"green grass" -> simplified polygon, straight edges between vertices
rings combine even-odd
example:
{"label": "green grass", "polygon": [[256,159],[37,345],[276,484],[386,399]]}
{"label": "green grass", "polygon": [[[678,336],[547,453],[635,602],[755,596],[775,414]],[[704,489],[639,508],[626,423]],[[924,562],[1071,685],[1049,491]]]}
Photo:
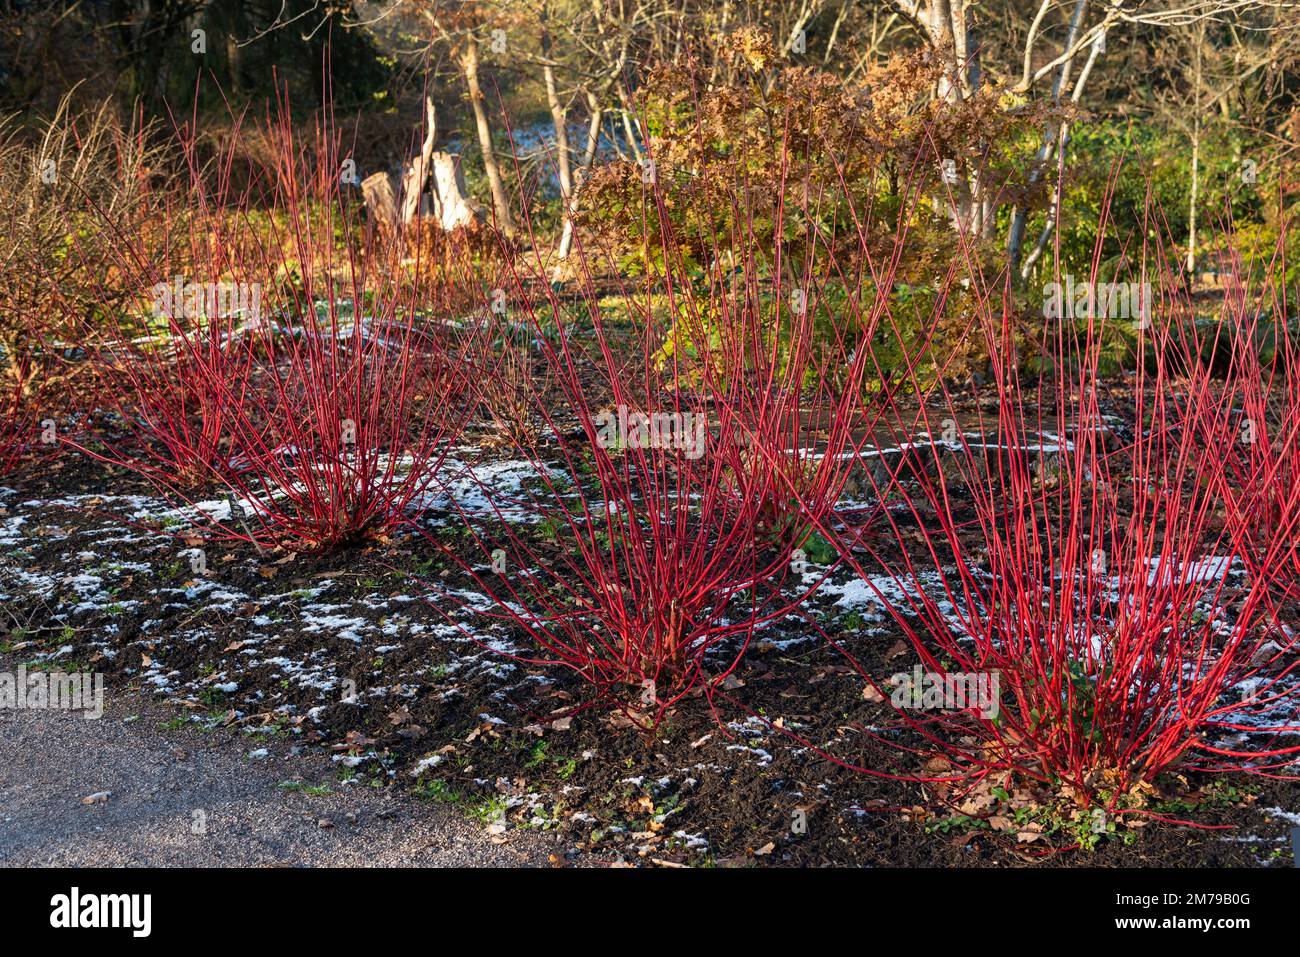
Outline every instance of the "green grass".
{"label": "green grass", "polygon": [[294,793],[300,793],[315,797],[329,796],[334,793],[332,789],[325,785],[313,785],[300,781],[283,781],[277,786],[282,790]]}
{"label": "green grass", "polygon": [[441,779],[430,779],[420,783],[413,792],[416,796],[424,799],[446,804],[460,804],[463,800],[463,796],[445,781]]}

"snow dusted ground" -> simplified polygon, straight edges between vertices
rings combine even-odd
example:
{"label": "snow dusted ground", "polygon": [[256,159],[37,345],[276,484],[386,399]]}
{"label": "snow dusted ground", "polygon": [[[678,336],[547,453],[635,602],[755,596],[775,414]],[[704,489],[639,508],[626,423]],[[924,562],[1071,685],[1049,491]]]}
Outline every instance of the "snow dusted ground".
{"label": "snow dusted ground", "polygon": [[[210,501],[179,509],[150,494],[93,493],[31,498],[0,488],[0,605],[16,614],[6,647],[24,660],[68,670],[112,664],[122,679],[185,707],[194,724],[222,724],[250,737],[250,748],[273,732],[297,739],[338,726],[340,713],[359,708],[396,714],[421,698],[464,709],[471,685],[477,711],[486,699],[498,703],[476,715],[484,727],[524,724],[509,702],[514,694],[542,682],[535,670],[508,657],[526,654],[501,623],[482,616],[492,602],[471,588],[441,584],[436,563],[385,579],[357,571],[349,557],[320,559],[304,571],[303,560],[272,555],[250,565],[208,546],[208,570],[197,573],[191,563],[199,510],[218,520],[230,520],[229,502]],[[801,578],[806,587],[822,580],[813,604],[824,620],[853,618],[857,641],[898,638],[884,601],[927,594],[959,635],[963,619],[944,593],[942,570],[927,570],[911,582],[881,572],[863,581],[843,567],[833,572],[811,563]],[[525,484],[537,476],[529,463],[509,460],[475,468],[457,460],[448,464],[449,481],[425,495],[431,529],[458,525],[460,514],[525,523],[537,518],[525,505]],[[720,757],[677,766],[635,783],[656,803],[690,791],[702,775],[719,771],[719,759],[756,770],[769,767],[779,750],[798,750],[787,736],[753,717],[727,723]],[[1288,675],[1279,702],[1232,712],[1223,720],[1244,726],[1220,739],[1240,745],[1288,720],[1300,680]],[[452,760],[445,748],[435,747],[401,767],[387,766],[365,742],[332,757],[340,769],[382,766],[382,776],[421,779]],[[1164,563],[1150,575],[1204,583],[1208,594],[1222,578],[1245,574],[1238,565],[1214,556],[1195,563]],[[815,632],[778,622],[764,627],[754,640],[784,652],[809,650],[822,640]],[[517,811],[545,823],[548,797],[530,788],[511,785],[499,790],[502,812]],[[659,820],[685,847],[708,849],[709,836],[690,828],[673,830],[670,812]],[[426,581],[454,600],[433,609],[421,599]],[[851,808],[851,798],[806,794]],[[193,661],[222,660],[216,669],[196,670]],[[1231,692],[1248,700],[1254,686],[1248,681]],[[1061,444],[1044,442],[1042,451],[1058,451]],[[875,502],[845,501],[850,508]]]}
{"label": "snow dusted ground", "polygon": [[[188,682],[147,653],[122,671],[167,695],[184,700],[209,690],[233,694],[246,673],[267,669],[324,704],[337,703],[346,684],[328,650],[343,641],[382,656],[431,635],[450,649],[450,660],[440,666],[442,675],[477,669],[505,678],[515,667],[499,654],[518,650],[498,635],[484,635],[491,650],[423,606],[415,580],[406,591],[372,591],[358,596],[345,567],[336,575],[318,572],[287,592],[274,589],[275,579],[295,577],[280,556],[267,557],[255,577],[215,557],[205,572],[195,569],[194,508],[228,521],[229,504],[214,500],[179,509],[148,495],[79,494],[47,499],[23,499],[7,488],[0,491],[0,604],[52,615],[41,627],[75,633],[78,659],[109,658],[156,644],[174,647],[202,643],[237,628],[239,667]],[[19,639],[13,650],[31,647],[33,660],[52,663],[71,656],[73,645],[37,649],[22,639],[23,622],[17,622]],[[284,650],[281,640],[286,633],[308,637],[314,650]],[[482,507],[482,491],[467,479],[459,491],[470,507]],[[510,469],[499,470],[507,490],[516,486]],[[149,618],[130,614],[146,603],[153,610]]]}
{"label": "snow dusted ground", "polygon": [[[148,653],[122,670],[165,695],[188,701],[209,691],[233,694],[246,674],[269,672],[298,691],[294,707],[270,703],[287,714],[302,708],[313,721],[357,683],[340,672],[330,649],[345,641],[378,658],[433,640],[448,650],[437,670],[441,678],[469,672],[487,673],[507,684],[517,667],[508,656],[528,652],[512,643],[501,624],[474,613],[492,608],[491,600],[471,589],[443,589],[449,599],[433,612],[422,602],[419,575],[398,590],[387,588],[359,595],[346,574],[314,573],[310,582],[286,591],[275,591],[274,560],[268,560],[253,587],[218,563],[201,574],[186,572],[195,550],[186,540],[201,511],[222,522],[230,519],[229,501],[204,501],[179,509],[152,495],[98,493],[31,499],[0,487],[0,603],[56,602],[52,624],[77,635],[77,656],[114,658],[132,646],[199,644],[238,625],[237,666],[189,681]],[[841,568],[827,576],[827,570],[810,562],[802,577],[805,588],[820,582],[815,601],[832,616],[855,615],[864,638],[889,631],[886,597],[897,605],[926,593],[956,633],[964,632],[962,612],[948,599],[941,570],[922,570],[917,581],[881,572],[866,581]],[[524,483],[537,476],[528,461],[504,461],[473,467],[452,459],[443,471],[452,477],[422,501],[430,527],[460,522],[459,515],[522,522],[536,519],[525,505]],[[1209,593],[1223,577],[1245,575],[1239,564],[1218,556],[1195,562],[1154,565],[1150,576],[1204,582]],[[777,624],[765,626],[757,637],[782,649],[820,640],[814,632],[798,633]],[[1231,715],[1231,722],[1264,728],[1278,723],[1291,703],[1283,699],[1266,711]],[[72,643],[34,650],[33,660],[53,662],[73,654]],[[1058,451],[1069,444],[1056,436],[1045,436],[1042,450]],[[145,602],[152,595],[152,616],[133,620],[131,613]],[[48,556],[36,563],[22,560],[35,544]],[[286,631],[310,641],[287,648],[281,640]],[[1233,690],[1244,699],[1260,681],[1254,679]],[[872,503],[844,501],[848,508]]]}

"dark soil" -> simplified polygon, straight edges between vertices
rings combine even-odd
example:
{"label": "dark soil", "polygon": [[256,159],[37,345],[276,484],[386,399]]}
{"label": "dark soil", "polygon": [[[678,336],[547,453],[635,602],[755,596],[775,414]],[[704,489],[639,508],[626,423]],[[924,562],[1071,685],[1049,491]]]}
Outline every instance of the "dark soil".
{"label": "dark soil", "polygon": [[[158,518],[165,507],[146,482],[69,452],[6,479],[0,498],[0,596],[4,603],[4,647],[38,667],[105,672],[107,688],[151,689],[176,705],[177,723],[239,729],[249,737],[282,736],[333,755],[340,779],[354,787],[401,788],[428,800],[452,803],[487,827],[560,829],[571,861],[684,865],[1069,866],[1291,866],[1288,813],[1299,807],[1296,784],[1241,775],[1190,781],[1165,814],[1197,826],[1154,822],[1084,850],[1048,817],[1032,842],[979,828],[945,808],[926,785],[850,770],[801,745],[795,735],[844,761],[882,774],[917,775],[916,759],[865,732],[889,723],[889,706],[863,697],[864,682],[839,653],[794,620],[773,629],[752,647],[724,692],[685,698],[649,735],[590,700],[586,685],[570,671],[521,663],[484,646],[447,620],[459,614],[421,600],[421,581],[437,583],[434,591],[472,588],[473,581],[441,560],[429,542],[413,533],[324,555],[260,554],[248,545],[204,542],[200,531]],[[834,606],[833,597],[814,601],[811,614],[874,675],[905,671],[914,663],[890,625]],[[186,556],[198,544],[206,550],[207,574],[195,574]]]}

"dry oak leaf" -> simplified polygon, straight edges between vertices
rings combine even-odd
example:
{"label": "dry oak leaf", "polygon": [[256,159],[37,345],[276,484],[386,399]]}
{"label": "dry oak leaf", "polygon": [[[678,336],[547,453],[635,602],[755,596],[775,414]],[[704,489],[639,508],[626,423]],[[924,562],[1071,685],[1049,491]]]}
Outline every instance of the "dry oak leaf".
{"label": "dry oak leaf", "polygon": [[1042,826],[1036,823],[1031,822],[1023,827],[1017,834],[1017,843],[1032,843],[1042,838]]}
{"label": "dry oak leaf", "polygon": [[352,730],[347,733],[345,741],[336,743],[331,746],[332,750],[339,751],[347,751],[355,749],[360,749],[368,747],[376,743],[376,739],[368,737],[356,730]]}
{"label": "dry oak leaf", "polygon": [[627,803],[626,808],[629,812],[634,814],[641,812],[652,814],[655,812],[653,801],[649,796],[643,795],[631,800]]}
{"label": "dry oak leaf", "polygon": [[992,806],[994,802],[993,795],[986,793],[978,793],[969,797],[960,805],[959,810],[964,814],[971,816],[976,816],[982,811]]}

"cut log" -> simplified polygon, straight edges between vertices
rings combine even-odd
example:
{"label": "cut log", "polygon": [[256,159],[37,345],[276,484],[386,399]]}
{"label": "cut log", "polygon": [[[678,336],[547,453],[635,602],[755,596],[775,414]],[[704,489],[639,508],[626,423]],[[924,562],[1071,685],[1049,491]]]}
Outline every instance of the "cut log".
{"label": "cut log", "polygon": [[[361,184],[365,204],[373,222],[385,229],[397,232],[412,224],[422,216],[430,220],[435,227],[447,232],[485,220],[485,210],[469,197],[456,154],[433,150],[436,133],[436,116],[431,99],[426,98],[426,133],[419,152],[400,178],[394,173],[374,173]],[[426,183],[431,187],[430,194],[425,193]]]}
{"label": "cut log", "polygon": [[429,166],[436,134],[436,113],[431,99],[427,96],[425,100],[426,116],[426,134],[417,157],[411,163],[402,179],[401,206],[401,222],[405,225],[415,220],[420,210],[420,198],[428,178]]}
{"label": "cut log", "polygon": [[361,185],[363,199],[372,223],[386,230],[396,231],[399,225],[399,218],[394,174],[383,172],[377,172],[366,178]]}
{"label": "cut log", "polygon": [[433,187],[432,192],[433,204],[432,215],[443,230],[448,231],[485,221],[485,209],[469,197],[458,155],[445,152],[436,152],[431,155]]}

